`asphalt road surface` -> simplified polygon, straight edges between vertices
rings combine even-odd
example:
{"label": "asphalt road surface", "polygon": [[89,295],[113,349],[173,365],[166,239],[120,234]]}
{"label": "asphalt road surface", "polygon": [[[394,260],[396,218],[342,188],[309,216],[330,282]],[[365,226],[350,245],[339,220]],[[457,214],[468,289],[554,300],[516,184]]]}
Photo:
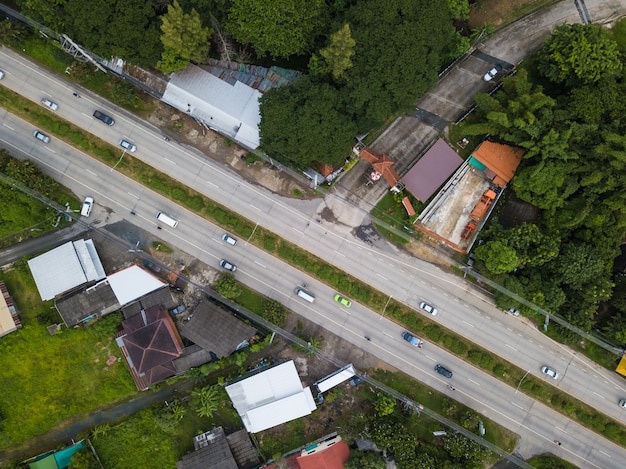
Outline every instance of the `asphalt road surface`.
{"label": "asphalt road surface", "polygon": [[[394,298],[416,307],[421,299],[427,299],[440,310],[437,321],[537,375],[541,366],[547,364],[557,369],[562,377],[556,383],[559,387],[623,422],[626,416],[616,403],[626,392],[623,379],[549,340],[522,321],[496,310],[488,297],[476,291],[462,280],[400,253],[381,252],[358,240],[351,233],[354,226],[314,222],[321,207],[330,206],[345,219],[362,217],[353,207],[339,199],[307,202],[284,199],[240,180],[238,176],[195,151],[171,142],[164,142],[156,130],[95,97],[73,98],[71,86],[3,48],[0,54],[0,68],[7,72],[3,84],[36,101],[46,96],[58,103],[60,115],[115,144],[124,136],[139,147],[135,155],[202,192],[380,289]],[[181,221],[176,231],[164,226],[157,235],[211,265],[224,257],[238,266],[238,278],[263,293],[280,300],[293,310],[323,325],[348,341],[367,350],[430,385],[445,387],[444,379],[433,371],[434,362],[442,363],[454,371],[454,397],[522,435],[527,445],[553,452],[583,467],[619,467],[624,457],[624,450],[595,435],[429,344],[417,352],[400,338],[402,330],[383,317],[356,304],[348,312],[332,300],[333,291],[242,241],[234,248],[220,241],[221,230],[104,166],[65,146],[53,136],[50,145],[43,144],[32,137],[33,126],[1,113],[0,141],[15,154],[38,161],[50,174],[81,196],[93,195],[98,208],[90,220],[96,227],[123,217],[156,234],[156,211],[163,210]],[[305,280],[318,298],[313,305],[299,301],[293,294],[294,285]],[[90,116],[96,108],[116,118],[116,124],[110,128]],[[554,438],[564,444],[554,449]],[[129,210],[134,210],[138,215],[131,218]]]}

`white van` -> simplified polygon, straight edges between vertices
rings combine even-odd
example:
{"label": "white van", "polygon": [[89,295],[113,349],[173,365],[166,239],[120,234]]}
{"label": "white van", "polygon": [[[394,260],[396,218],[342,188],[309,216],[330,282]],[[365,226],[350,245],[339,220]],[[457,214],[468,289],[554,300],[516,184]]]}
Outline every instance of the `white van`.
{"label": "white van", "polygon": [[176,228],[179,222],[175,219],[163,212],[158,212],[156,216],[157,220],[158,220],[173,228]]}
{"label": "white van", "polygon": [[297,287],[295,290],[296,295],[301,298],[308,302],[313,303],[315,300],[315,296],[311,293],[301,287]]}

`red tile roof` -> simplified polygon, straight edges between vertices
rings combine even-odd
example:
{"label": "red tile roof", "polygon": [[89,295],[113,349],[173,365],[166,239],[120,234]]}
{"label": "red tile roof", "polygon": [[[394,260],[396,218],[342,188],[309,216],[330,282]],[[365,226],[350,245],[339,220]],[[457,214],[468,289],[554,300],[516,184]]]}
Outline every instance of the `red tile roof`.
{"label": "red tile roof", "polygon": [[395,186],[399,180],[399,176],[392,167],[394,163],[386,154],[379,155],[374,152],[369,147],[365,147],[359,154],[360,157],[371,164],[375,170],[379,172],[385,179],[391,187]]}
{"label": "red tile roof", "polygon": [[348,446],[345,441],[341,440],[332,446],[322,451],[306,456],[300,456],[296,458],[299,469],[344,469],[344,464],[349,458],[350,451]]}

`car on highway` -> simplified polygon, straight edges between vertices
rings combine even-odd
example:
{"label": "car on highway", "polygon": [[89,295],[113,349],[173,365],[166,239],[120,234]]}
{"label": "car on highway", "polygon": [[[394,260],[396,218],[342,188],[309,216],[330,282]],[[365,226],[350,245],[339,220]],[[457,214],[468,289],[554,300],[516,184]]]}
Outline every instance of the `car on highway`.
{"label": "car on highway", "polygon": [[483,80],[486,82],[492,81],[491,80],[502,70],[502,66],[498,64],[490,70],[483,76]]}
{"label": "car on highway", "polygon": [[229,271],[234,272],[237,270],[237,267],[233,264],[229,262],[224,259],[222,259],[219,264],[221,267]]}
{"label": "car on highway", "polygon": [[5,74],[5,72],[1,70],[0,71],[0,80],[4,78]]}
{"label": "car on highway", "polygon": [[119,145],[126,150],[130,152],[135,152],[137,148],[134,144],[124,139],[122,139],[119,141]]}
{"label": "car on highway", "polygon": [[114,125],[115,122],[113,118],[97,110],[95,110],[92,116],[110,126]]}
{"label": "car on highway", "polygon": [[403,339],[408,342],[413,346],[420,348],[423,346],[423,342],[418,338],[410,333],[405,331],[402,335]]}
{"label": "car on highway", "polygon": [[42,98],[41,101],[42,104],[50,109],[54,111],[57,111],[59,106],[58,105],[58,104],[46,98]]}
{"label": "car on highway", "polygon": [[233,246],[236,245],[237,241],[237,240],[228,234],[226,233],[225,232],[222,236],[222,240],[229,244]]}
{"label": "car on highway", "polygon": [[50,139],[50,137],[37,130],[36,129],[33,133],[33,136],[37,139],[45,143],[49,143]]}
{"label": "car on highway", "polygon": [[81,210],[81,216],[88,217],[89,217],[93,207],[94,201],[95,200],[91,197],[86,197],[84,200]]}
{"label": "car on highway", "polygon": [[434,316],[438,313],[437,309],[435,308],[430,304],[426,302],[421,302],[419,305],[420,309]]}
{"label": "car on highway", "polygon": [[516,308],[511,308],[507,310],[506,309],[506,313],[510,314],[514,316],[519,316],[520,314],[519,310],[515,309]]}
{"label": "car on highway", "polygon": [[434,367],[434,368],[436,372],[446,377],[447,378],[452,378],[453,374],[451,371],[444,367],[438,364]]}
{"label": "car on highway", "polygon": [[625,409],[626,409],[626,399],[621,399],[618,403],[619,406]]}
{"label": "car on highway", "polygon": [[556,378],[557,380],[559,375],[557,371],[547,366],[543,366],[541,369],[542,373],[556,380]]}
{"label": "car on highway", "polygon": [[344,297],[339,294],[335,294],[334,296],[334,300],[347,308],[348,308],[351,306],[352,302],[348,299]]}

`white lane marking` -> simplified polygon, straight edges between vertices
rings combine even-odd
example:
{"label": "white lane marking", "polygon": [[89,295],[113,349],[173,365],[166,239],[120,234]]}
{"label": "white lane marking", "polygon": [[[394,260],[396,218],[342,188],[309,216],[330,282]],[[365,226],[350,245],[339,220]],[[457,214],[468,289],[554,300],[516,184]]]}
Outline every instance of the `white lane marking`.
{"label": "white lane marking", "polygon": [[468,382],[469,381],[474,384],[480,386],[480,383],[477,382],[473,380],[468,378]]}
{"label": "white lane marking", "polygon": [[47,150],[52,153],[56,153],[55,151],[47,147],[45,147],[46,149]]}
{"label": "white lane marking", "polygon": [[342,253],[338,251],[335,250],[334,252],[338,255],[343,257],[345,258],[346,256]]}
{"label": "white lane marking", "polygon": [[511,404],[517,407],[522,410],[523,410],[525,409],[521,406],[513,402],[511,402]]}
{"label": "white lane marking", "polygon": [[139,199],[139,196],[136,195],[130,192],[127,192],[127,194],[134,198]]}
{"label": "white lane marking", "polygon": [[385,331],[383,331],[383,334],[389,337],[393,337],[391,338],[395,337],[389,333]]}
{"label": "white lane marking", "polygon": [[292,230],[298,232],[298,233],[302,233],[302,231],[294,227],[291,227]]}
{"label": "white lane marking", "polygon": [[167,158],[164,158],[164,160],[165,160],[173,165],[177,165],[178,164],[174,161]]}
{"label": "white lane marking", "polygon": [[257,261],[254,261],[255,263],[263,268],[266,268],[266,266],[262,264]]}
{"label": "white lane marking", "polygon": [[605,455],[610,458],[612,458],[611,455],[610,455],[607,453],[601,450],[599,450],[599,452]]}
{"label": "white lane marking", "polygon": [[594,394],[599,397],[604,398],[604,396],[594,391],[592,391],[593,393]]}
{"label": "white lane marking", "polygon": [[13,131],[15,130],[15,129],[11,127],[6,124],[3,123],[3,127],[4,126]]}
{"label": "white lane marking", "polygon": [[212,182],[207,180],[206,182],[210,185],[214,186],[214,187],[218,188],[220,187],[216,184]]}
{"label": "white lane marking", "polygon": [[383,280],[387,280],[387,278],[378,273],[376,275],[383,279]]}
{"label": "white lane marking", "polygon": [[253,208],[259,211],[263,211],[260,208],[252,204],[248,205],[252,208]]}
{"label": "white lane marking", "polygon": [[516,348],[508,344],[506,344],[504,345],[512,349],[513,350],[517,350]]}
{"label": "white lane marking", "polygon": [[98,176],[96,175],[98,174],[88,169],[85,169],[86,171],[94,175],[94,176]]}
{"label": "white lane marking", "polygon": [[462,320],[462,322],[472,327],[476,327],[474,325],[464,320]]}

